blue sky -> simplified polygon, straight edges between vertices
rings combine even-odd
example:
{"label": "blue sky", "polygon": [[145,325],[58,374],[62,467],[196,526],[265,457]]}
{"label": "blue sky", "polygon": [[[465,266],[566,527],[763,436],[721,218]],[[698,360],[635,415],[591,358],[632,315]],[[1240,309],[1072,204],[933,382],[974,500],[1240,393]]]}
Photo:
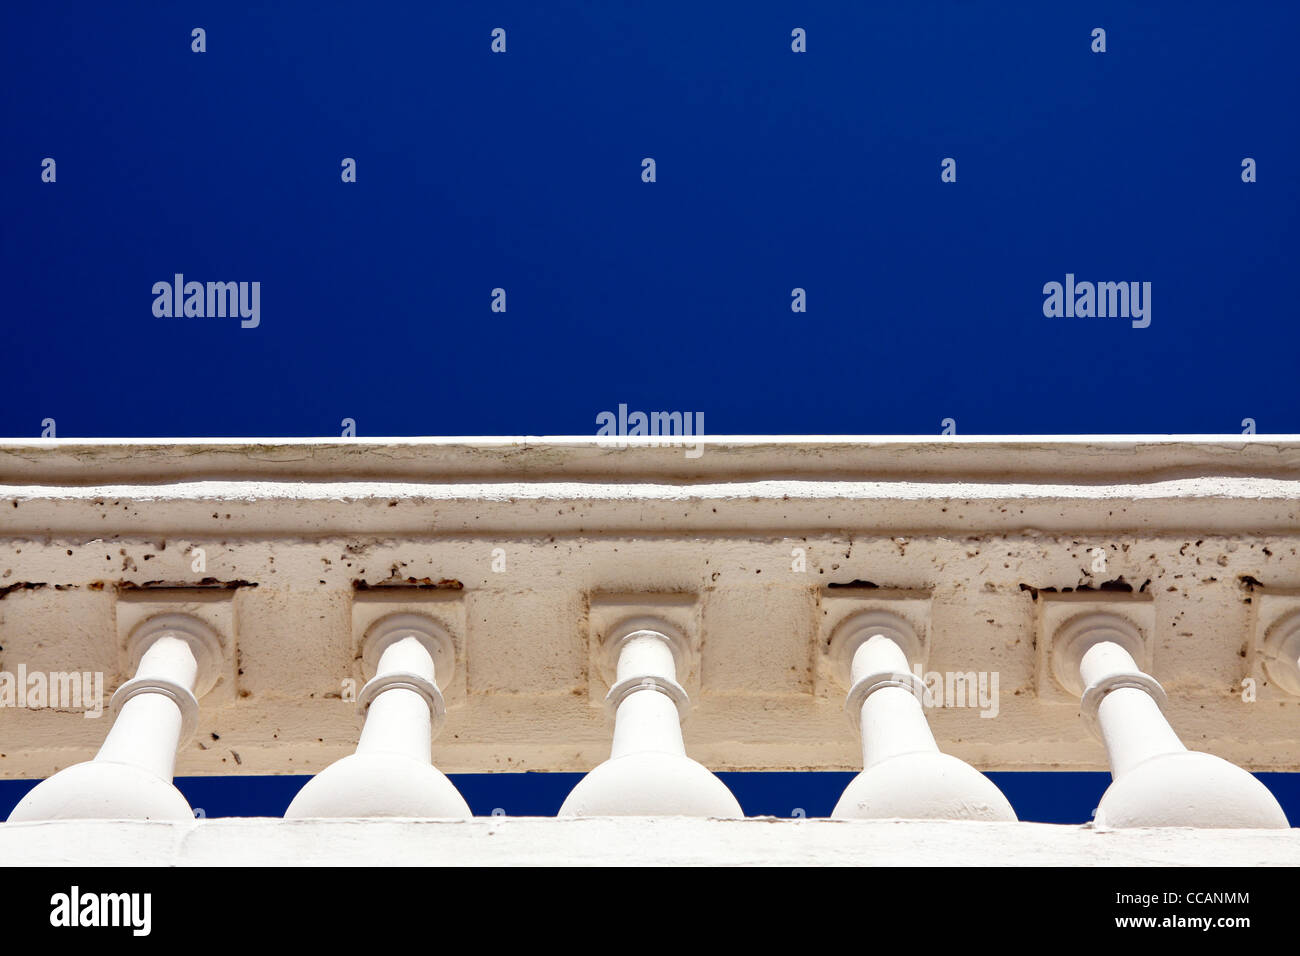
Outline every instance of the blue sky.
{"label": "blue sky", "polygon": [[[708,433],[932,434],[951,416],[960,433],[1235,433],[1249,416],[1263,433],[1300,432],[1295,387],[1298,181],[1289,167],[1300,145],[1293,49],[1300,6],[1265,2],[1244,15],[1198,3],[696,4],[658,0],[638,3],[246,4],[6,4],[0,36],[6,147],[0,154],[0,246],[5,276],[6,374],[0,381],[0,435],[35,437],[48,416],[61,436],[335,436],[349,417],[362,435],[590,434],[602,409],[699,410]],[[1082,281],[1152,282],[1151,326],[1137,330],[1125,319],[1045,318],[1042,287],[1070,273]],[[153,316],[153,284],[180,273],[192,281],[260,281],[262,322]],[[940,182],[941,159],[957,160],[957,182]],[[790,51],[793,27],[807,30],[807,53]],[[505,54],[489,50],[494,27],[508,30]],[[342,158],[357,160],[357,182],[341,182]],[[1106,53],[1091,52],[1093,28],[1107,29]],[[1241,182],[1244,157],[1256,159],[1258,182]],[[206,53],[190,51],[194,26],[206,29]],[[807,312],[791,312],[792,289],[806,289]],[[641,182],[643,158],[656,159],[657,182]],[[43,158],[56,159],[56,183],[41,182]],[[506,289],[506,313],[490,311],[494,288]]]}
{"label": "blue sky", "polygon": [[[5,373],[0,379],[0,436],[35,437],[52,417],[59,437],[337,436],[348,417],[362,436],[592,434],[599,412],[618,408],[701,412],[708,434],[931,434],[952,417],[960,434],[1235,433],[1249,417],[1263,433],[1300,433],[1296,370],[1300,128],[1294,53],[1300,5],[1264,2],[1244,12],[1202,3],[695,3],[651,0],[629,3],[6,4],[0,14],[0,87],[6,144],[0,155],[0,250]],[[260,282],[260,325],[245,330],[236,319],[154,316],[152,286],[179,273],[194,281]],[[1151,283],[1149,328],[1121,319],[1045,317],[1043,286],[1073,273],[1080,281]],[[844,780],[817,774],[800,783],[770,777],[746,808],[829,807]],[[1083,819],[1106,779],[1058,774],[1017,796]],[[553,779],[466,781],[476,811],[516,789],[522,812],[559,804]],[[183,783],[200,800],[272,813],[292,794],[284,780],[229,783],[222,797]],[[792,28],[807,30],[807,53],[791,52]],[[495,27],[506,29],[506,53],[490,52]],[[956,159],[956,182],[941,182],[942,159]],[[343,158],[357,161],[357,182],[341,181]],[[206,53],[191,51],[193,28],[206,30]],[[793,289],[805,289],[807,312],[791,312]],[[1241,181],[1244,158],[1256,160],[1257,182]],[[644,158],[656,160],[656,182],[641,181]],[[1091,51],[1096,27],[1106,29],[1106,52]],[[55,159],[55,182],[41,181],[44,158]],[[496,288],[505,289],[506,312],[490,310]]]}
{"label": "blue sky", "polygon": [[[736,796],[748,816],[827,817],[854,774],[845,772],[724,772],[719,775]],[[989,775],[1011,802],[1021,820],[1036,822],[1075,824],[1088,822],[1111,778],[1106,772],[996,772]],[[573,773],[450,774],[475,815],[486,816],[498,810],[512,816],[553,816],[582,774]],[[280,816],[309,776],[180,777],[175,782],[191,804],[209,817],[242,816]],[[1300,818],[1300,773],[1263,773],[1257,775],[1279,801],[1293,823]],[[6,817],[36,781],[0,781],[0,818]]]}

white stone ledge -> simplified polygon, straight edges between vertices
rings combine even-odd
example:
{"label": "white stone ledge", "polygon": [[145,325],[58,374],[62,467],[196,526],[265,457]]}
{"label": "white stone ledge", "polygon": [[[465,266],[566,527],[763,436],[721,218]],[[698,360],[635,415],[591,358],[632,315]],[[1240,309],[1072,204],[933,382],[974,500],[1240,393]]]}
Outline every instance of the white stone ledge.
{"label": "white stone ledge", "polygon": [[681,447],[653,447],[641,439],[620,450],[589,437],[522,438],[89,441],[75,440],[8,441],[0,445],[0,535],[93,538],[120,535],[324,536],[334,534],[417,536],[528,534],[698,534],[815,532],[865,528],[884,534],[1043,532],[1265,533],[1293,531],[1300,515],[1300,436],[856,437],[706,436],[700,457],[687,459]]}
{"label": "white stone ledge", "polygon": [[1257,533],[1294,531],[1300,521],[1300,480],[1214,476],[1134,484],[1008,484],[899,481],[873,482],[776,480],[682,485],[600,482],[453,483],[202,481],[164,485],[98,485],[88,486],[0,485],[0,532],[8,537],[57,535],[100,538],[110,535],[205,534],[245,537],[357,534],[418,536],[558,534],[805,533],[864,528],[884,534],[965,534],[970,532],[1115,533]]}
{"label": "white stone ledge", "polygon": [[[361,684],[352,609],[361,590],[407,584],[411,599],[454,595],[461,615],[458,685],[448,689],[448,727],[433,750],[444,772],[587,771],[609,754],[610,733],[590,655],[592,596],[633,592],[693,595],[704,642],[687,739],[689,754],[713,770],[843,770],[860,768],[861,755],[842,711],[843,693],[825,674],[820,631],[830,586],[875,585],[876,592],[925,591],[932,607],[930,670],[943,674],[988,672],[1000,678],[996,721],[970,707],[933,708],[927,716],[941,748],[983,770],[1105,769],[1105,751],[1039,660],[1040,594],[1109,588],[1140,592],[1152,622],[1151,673],[1170,694],[1170,720],[1187,743],[1255,770],[1300,770],[1296,699],[1266,680],[1257,646],[1263,602],[1300,596],[1300,436],[799,438],[709,437],[698,460],[673,447],[611,448],[588,438],[0,442],[0,671],[102,673],[107,694],[131,676],[120,646],[120,608],[149,589],[204,586],[226,598],[238,667],[201,705],[199,734],[177,757],[181,775],[313,773],[355,749],[357,710],[341,698],[345,680]],[[96,753],[106,727],[72,710],[3,707],[0,718],[0,777],[41,778]]]}
{"label": "white stone ledge", "polygon": [[172,482],[198,478],[286,480],[427,480],[432,476],[451,481],[556,480],[594,478],[603,480],[732,481],[775,476],[823,480],[847,478],[972,481],[1147,481],[1208,474],[1283,477],[1300,476],[1300,435],[1076,436],[707,436],[686,440],[703,448],[699,457],[687,458],[683,446],[654,446],[656,439],[630,438],[623,449],[589,436],[330,439],[60,439],[0,441],[0,482],[17,484]]}
{"label": "white stone ledge", "polygon": [[856,821],[751,819],[730,821],[683,818],[478,818],[468,821],[400,820],[282,821],[261,817],[176,822],[76,821],[0,825],[0,857],[6,865],[147,866],[278,866],[435,865],[515,866],[524,865],[1063,866],[1300,866],[1300,830],[1156,829],[1118,831],[1044,824],[911,821]]}

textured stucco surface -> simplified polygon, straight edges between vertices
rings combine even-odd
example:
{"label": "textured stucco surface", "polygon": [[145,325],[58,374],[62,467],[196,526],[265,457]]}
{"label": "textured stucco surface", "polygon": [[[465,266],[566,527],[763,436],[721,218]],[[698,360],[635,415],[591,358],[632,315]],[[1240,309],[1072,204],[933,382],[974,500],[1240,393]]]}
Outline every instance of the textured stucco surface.
{"label": "textured stucco surface", "polygon": [[911,821],[748,820],[729,821],[682,818],[482,818],[466,821],[356,820],[290,821],[249,818],[176,823],[107,821],[0,824],[0,857],[9,865],[282,866],[287,859],[300,866],[431,865],[517,866],[526,865],[1084,866],[1300,866],[1300,831],[1169,829],[1110,831],[1042,824]]}
{"label": "textured stucco surface", "polygon": [[[1075,703],[1042,672],[1039,621],[1047,595],[1086,592],[1142,603],[1152,622],[1150,670],[1170,694],[1169,718],[1186,743],[1256,770],[1300,770],[1300,701],[1268,685],[1254,656],[1261,594],[1289,601],[1300,591],[1300,441],[1242,440],[712,440],[701,459],[686,460],[678,448],[602,448],[575,440],[91,444],[32,442],[0,447],[0,670],[102,670],[108,694],[127,677],[121,649],[121,600],[171,586],[202,586],[228,598],[229,672],[203,702],[199,732],[178,757],[178,774],[311,773],[353,750],[360,723],[345,682],[361,683],[353,598],[381,593],[440,604],[458,646],[457,667],[434,759],[443,771],[587,770],[608,755],[610,729],[593,666],[591,606],[604,593],[669,592],[689,596],[687,616],[701,640],[686,740],[689,754],[713,769],[858,769],[862,756],[822,657],[834,603],[920,593],[929,597],[927,671],[998,673],[999,715],[989,720],[970,707],[927,710],[939,746],[983,769],[1106,769],[1104,750],[1084,729]],[[78,713],[4,708],[0,710],[0,777],[39,777],[93,755],[107,727]],[[1254,702],[1242,699],[1245,678],[1257,682]],[[194,548],[204,549],[206,568],[192,570]]]}

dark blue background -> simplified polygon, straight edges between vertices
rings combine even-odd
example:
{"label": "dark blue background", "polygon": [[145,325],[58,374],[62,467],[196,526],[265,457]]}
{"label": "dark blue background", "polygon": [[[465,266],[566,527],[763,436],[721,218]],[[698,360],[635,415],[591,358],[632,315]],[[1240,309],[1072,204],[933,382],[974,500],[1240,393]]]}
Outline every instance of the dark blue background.
{"label": "dark blue background", "polygon": [[[997,772],[988,774],[1012,804],[1022,821],[1070,824],[1088,822],[1110,780],[1110,774],[1094,772]],[[854,774],[841,772],[721,772],[719,776],[735,794],[747,815],[828,817]],[[488,816],[498,809],[512,816],[553,816],[582,775],[574,773],[449,774],[476,816]],[[244,776],[240,777],[180,777],[174,782],[194,807],[202,809],[207,817],[244,816],[281,816],[308,776]],[[1300,819],[1300,773],[1261,773],[1256,775],[1271,790],[1293,822]],[[0,781],[0,818],[5,818],[36,781]]]}
{"label": "dark blue background", "polygon": [[[1264,432],[1300,432],[1295,386],[1299,113],[1295,51],[1300,5],[1276,2],[1241,8],[1199,3],[702,3],[649,0],[633,3],[268,3],[247,11],[216,3],[6,4],[0,18],[0,74],[5,148],[0,153],[5,376],[0,376],[0,435],[33,436],[53,416],[60,436],[336,436],[348,416],[362,435],[586,434],[604,409],[702,410],[707,433],[936,433],[953,416],[961,433],[1236,433],[1247,416]],[[154,319],[151,286],[179,271],[191,279],[262,281],[262,327],[245,331],[232,319]],[[1041,287],[1070,271],[1081,279],[1153,282],[1152,327],[1133,330],[1124,319],[1045,319]],[[958,183],[940,183],[940,159],[958,159]],[[490,53],[490,30],[508,29],[508,53]],[[809,312],[790,312],[790,290],[807,288]],[[808,53],[790,52],[792,27],[808,30]],[[340,182],[342,157],[358,160],[358,183]],[[58,160],[58,183],[39,181],[44,156]],[[190,52],[192,26],[207,29],[207,53]],[[658,160],[658,183],[640,182],[644,156]],[[509,312],[490,312],[490,291],[507,289]],[[1240,161],[1258,160],[1259,182],[1242,184]],[[1108,30],[1108,52],[1092,54],[1090,31]]]}
{"label": "dark blue background", "polygon": [[[592,434],[598,411],[617,409],[703,411],[706,433],[932,434],[951,416],[962,433],[1234,433],[1248,416],[1266,433],[1300,432],[1295,386],[1300,116],[1294,48],[1300,5],[1276,2],[1242,8],[1196,3],[713,3],[649,1],[636,3],[264,3],[5,4],[0,14],[0,260],[5,288],[0,298],[0,436],[34,437],[51,416],[61,437],[333,436],[349,416],[363,435]],[[1083,279],[1152,281],[1152,326],[1138,331],[1121,319],[1045,319],[1041,288],[1069,271]],[[151,286],[179,271],[191,279],[261,281],[262,326],[246,331],[233,319],[155,319]],[[1087,820],[1107,775],[995,775],[1025,819]],[[828,812],[847,775],[729,774],[748,813]],[[566,775],[457,777],[476,812],[552,813],[574,781]],[[300,778],[188,778],[180,786],[208,814],[281,812]],[[1297,819],[1296,777],[1264,775]],[[958,159],[958,183],[940,183],[940,159]],[[489,52],[490,30],[508,29],[508,53]],[[340,182],[342,157],[358,160],[358,183]],[[808,30],[808,53],[789,51],[794,26]],[[794,286],[808,290],[808,313],[789,311]],[[489,311],[491,289],[507,289],[508,313]],[[658,160],[658,183],[640,182],[644,156]],[[1259,182],[1241,183],[1240,161],[1257,159]],[[192,27],[207,29],[207,53],[190,52]],[[39,181],[44,156],[57,160],[58,183]],[[1107,29],[1107,53],[1090,52],[1092,28]],[[0,786],[16,802],[24,781]]]}

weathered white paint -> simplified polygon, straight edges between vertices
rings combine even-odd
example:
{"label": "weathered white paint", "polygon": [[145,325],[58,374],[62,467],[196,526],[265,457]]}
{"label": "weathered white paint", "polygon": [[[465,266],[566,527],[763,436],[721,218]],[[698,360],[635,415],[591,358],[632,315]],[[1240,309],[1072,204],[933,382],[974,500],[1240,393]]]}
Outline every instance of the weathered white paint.
{"label": "weathered white paint", "polygon": [[[15,533],[73,535],[318,535],[332,533],[390,535],[474,535],[696,532],[725,533],[756,529],[786,532],[834,532],[846,527],[846,514],[871,513],[870,527],[881,533],[907,535],[964,532],[1018,532],[1026,528],[1059,533],[1231,533],[1253,528],[1259,533],[1294,532],[1300,481],[1257,478],[1216,477],[1102,485],[972,481],[850,481],[821,478],[793,480],[703,481],[690,484],[520,481],[431,484],[392,481],[324,482],[180,481],[166,486],[106,484],[84,488],[19,485],[0,486],[0,495],[20,505],[4,521]],[[961,508],[952,514],[941,510],[947,504]]]}
{"label": "weathered white paint", "polygon": [[676,479],[725,474],[729,480],[778,474],[869,474],[873,477],[936,481],[956,476],[1047,481],[1069,477],[1102,484],[1128,479],[1144,482],[1184,474],[1202,474],[1291,477],[1300,469],[1300,435],[856,436],[700,436],[706,452],[698,459],[685,458],[680,448],[655,448],[653,438],[627,437],[627,448],[615,448],[590,436],[303,438],[273,439],[7,439],[0,449],[0,473],[50,484],[74,483],[93,469],[101,482],[176,481],[207,473],[227,478],[299,475],[304,480],[361,480],[393,475],[427,481],[430,461],[438,461],[438,474],[457,481],[514,475],[526,480],[553,480],[560,475],[626,481],[630,475],[657,474]]}
{"label": "weathered white paint", "polygon": [[[589,438],[239,442],[16,442],[0,448],[0,669],[103,671],[110,690],[132,673],[118,646],[118,621],[134,598],[177,584],[219,595],[236,645],[226,674],[204,701],[198,735],[176,756],[178,773],[313,773],[354,751],[361,724],[343,685],[366,680],[358,655],[357,608],[371,596],[454,597],[445,623],[456,642],[446,730],[433,745],[434,763],[445,771],[588,770],[609,755],[610,728],[600,705],[606,690],[590,659],[599,595],[615,592],[682,594],[680,613],[705,637],[690,678],[689,756],[712,769],[860,769],[861,754],[843,727],[843,690],[827,679],[823,621],[854,580],[878,585],[860,594],[921,593],[929,607],[927,670],[999,672],[1002,695],[996,720],[962,708],[930,708],[925,716],[940,749],[983,770],[1105,769],[1105,750],[1080,723],[1078,700],[1042,671],[1037,636],[1048,590],[1131,586],[1150,614],[1145,667],[1169,692],[1168,716],[1188,744],[1255,770],[1300,770],[1300,702],[1264,670],[1262,600],[1300,590],[1300,442],[1293,437],[976,439],[706,439],[703,457],[687,460],[678,448],[604,448]],[[105,729],[78,712],[0,709],[0,742],[1,775],[40,778],[95,754]],[[1092,570],[1096,547],[1107,555],[1105,572]],[[192,570],[198,548],[206,553],[206,572]]]}
{"label": "weathered white paint", "polygon": [[1167,697],[1158,683],[1138,668],[1130,650],[1136,637],[1117,614],[1087,614],[1070,626],[1071,636],[1063,642],[1058,662],[1077,661],[1083,711],[1088,722],[1105,742],[1114,780],[1100,801],[1095,818],[1099,826],[1123,827],[1288,828],[1287,819],[1276,799],[1253,775],[1214,755],[1187,750],[1162,713],[1160,705]]}
{"label": "weathered white paint", "polygon": [[1223,866],[1300,866],[1300,831],[1169,829],[1106,830],[1041,824],[952,821],[713,820],[690,818],[487,818],[462,821],[217,819],[178,823],[108,822],[56,822],[0,825],[0,857],[9,865],[281,866],[289,859],[297,865],[366,866],[470,865],[479,866],[559,865],[648,866],[654,865],[949,866],[1195,866],[1210,862]]}
{"label": "weathered white paint", "polygon": [[847,710],[860,729],[865,769],[851,781],[832,812],[840,819],[870,819],[893,818],[1013,821],[1017,818],[1008,801],[992,781],[961,760],[940,752],[923,714],[921,701],[926,688],[912,672],[912,662],[900,643],[916,648],[919,644],[902,619],[878,611],[845,623],[844,639],[832,643],[836,652],[851,659]]}
{"label": "weathered white paint", "polygon": [[68,768],[41,782],[18,803],[8,819],[14,822],[69,819],[191,819],[194,815],[183,795],[171,784],[176,752],[181,743],[194,734],[200,708],[194,692],[204,693],[212,687],[222,654],[219,639],[200,621],[185,614],[170,614],[147,620],[135,633],[132,657],[139,661],[134,678],[121,686],[113,697],[114,723],[94,759]]}
{"label": "weathered white paint", "polygon": [[1300,612],[1293,612],[1268,631],[1259,648],[1265,671],[1269,678],[1290,695],[1300,698]]}
{"label": "weathered white paint", "polygon": [[743,811],[727,787],[705,767],[686,756],[680,721],[690,698],[677,680],[678,658],[688,654],[687,642],[664,623],[642,627],[640,622],[613,633],[607,640],[607,653],[616,660],[615,679],[606,701],[614,713],[614,737],[610,757],[581,779],[559,810],[560,817],[629,816],[654,816],[743,817]]}
{"label": "weathered white paint", "polygon": [[445,705],[437,681],[436,657],[442,657],[449,673],[453,656],[451,639],[426,617],[398,613],[381,619],[367,635],[362,656],[374,661],[374,673],[357,698],[366,718],[355,753],[330,765],[302,788],[286,811],[285,818],[396,817],[458,818],[471,816],[469,807],[447,777],[430,764],[430,751],[434,733],[445,719]]}

